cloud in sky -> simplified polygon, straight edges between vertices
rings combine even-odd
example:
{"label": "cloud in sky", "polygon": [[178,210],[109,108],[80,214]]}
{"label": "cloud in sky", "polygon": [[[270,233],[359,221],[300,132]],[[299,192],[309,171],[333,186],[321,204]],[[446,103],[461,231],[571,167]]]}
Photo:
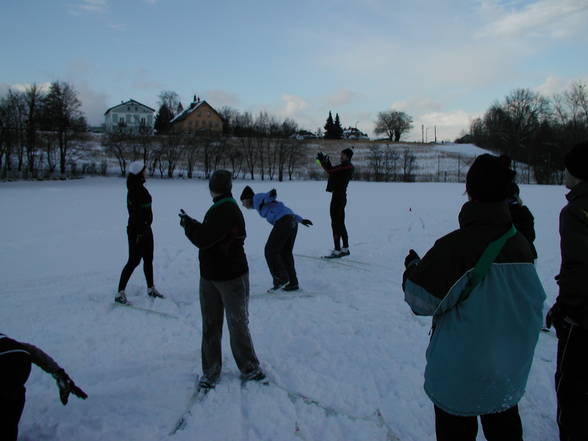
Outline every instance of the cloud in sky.
{"label": "cloud in sky", "polygon": [[523,36],[548,36],[558,38],[571,36],[580,32],[585,33],[586,29],[586,21],[588,17],[588,3],[584,0],[540,0],[526,5],[523,9],[516,11],[507,11],[495,3],[491,9],[486,1],[486,12],[492,9],[492,15],[499,15],[478,33],[478,37],[500,37],[509,38]]}
{"label": "cloud in sky", "polygon": [[81,0],[74,4],[69,4],[70,11],[75,12],[100,13],[104,12],[107,8],[108,5],[107,0]]}
{"label": "cloud in sky", "polygon": [[343,106],[351,104],[354,99],[359,96],[359,94],[350,90],[346,89],[341,89],[326,98],[326,104],[328,108]]}
{"label": "cloud in sky", "polygon": [[588,85],[588,75],[581,78],[573,79],[575,80],[564,79],[555,75],[549,75],[544,82],[535,88],[535,90],[544,96],[550,98],[557,94],[570,90],[573,83],[579,83],[583,84]]}

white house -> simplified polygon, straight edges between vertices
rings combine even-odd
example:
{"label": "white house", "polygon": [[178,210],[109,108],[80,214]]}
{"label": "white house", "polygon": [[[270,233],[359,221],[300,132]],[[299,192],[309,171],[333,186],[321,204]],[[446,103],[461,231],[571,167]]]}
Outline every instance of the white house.
{"label": "white house", "polygon": [[155,110],[130,98],[129,100],[113,107],[109,108],[105,113],[105,128],[106,132],[111,132],[122,131],[126,133],[144,133],[151,134],[153,131]]}

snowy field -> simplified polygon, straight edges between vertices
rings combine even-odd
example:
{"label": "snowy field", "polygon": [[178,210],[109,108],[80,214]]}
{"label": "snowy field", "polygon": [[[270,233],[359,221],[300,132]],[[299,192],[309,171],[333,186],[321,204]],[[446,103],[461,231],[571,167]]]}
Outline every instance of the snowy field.
{"label": "snowy field", "polygon": [[[245,211],[248,236],[245,244],[251,270],[250,326],[257,354],[272,383],[267,386],[252,383],[242,390],[225,331],[223,339],[223,376],[218,387],[194,407],[185,430],[169,435],[191,396],[195,377],[200,371],[201,320],[197,295],[197,250],[187,241],[177,221],[180,207],[200,220],[211,204],[206,182],[148,180],[147,186],[153,197],[156,287],[169,298],[162,300],[148,300],[141,266],[133,274],[127,292],[132,303],[170,314],[163,316],[112,305],[119,276],[127,257],[126,229],[126,189],[122,178],[90,178],[73,182],[0,183],[0,278],[0,333],[37,345],[54,357],[90,396],[85,402],[74,397],[63,407],[54,380],[35,367],[27,384],[27,402],[20,426],[20,441],[177,440],[285,441],[290,440],[342,441],[388,440],[419,441],[434,440],[434,410],[422,387],[430,318],[415,317],[405,303],[400,285],[405,254],[411,246],[422,255],[438,237],[456,228],[458,210],[465,201],[464,184],[350,183],[347,214],[352,256],[333,262],[297,256],[296,260],[302,293],[279,296],[264,294],[271,282],[262,251],[271,226],[254,211]],[[520,405],[526,441],[557,440],[553,378],[557,340],[551,334],[540,335],[527,391]],[[253,182],[255,191],[278,190],[278,198],[316,225],[308,229],[300,225],[295,254],[321,256],[332,247],[325,182],[263,183]],[[553,278],[559,270],[558,212],[565,203],[563,187],[521,186],[521,196],[536,217],[538,261],[537,267],[551,305],[557,292]],[[236,197],[251,182],[236,182],[234,188]]]}

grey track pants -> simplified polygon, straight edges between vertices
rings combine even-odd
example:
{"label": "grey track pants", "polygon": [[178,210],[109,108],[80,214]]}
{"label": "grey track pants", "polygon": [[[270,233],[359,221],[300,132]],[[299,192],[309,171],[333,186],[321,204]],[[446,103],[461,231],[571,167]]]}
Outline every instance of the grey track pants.
{"label": "grey track pants", "polygon": [[227,323],[230,335],[230,342],[233,355],[239,370],[244,374],[249,373],[259,367],[259,362],[256,356],[248,326],[249,277],[247,272],[238,278],[226,281],[212,281],[200,278],[200,302],[202,317],[202,343],[201,348],[203,373],[210,381],[215,382],[220,375],[222,367],[222,357],[221,346],[224,312],[226,311]]}

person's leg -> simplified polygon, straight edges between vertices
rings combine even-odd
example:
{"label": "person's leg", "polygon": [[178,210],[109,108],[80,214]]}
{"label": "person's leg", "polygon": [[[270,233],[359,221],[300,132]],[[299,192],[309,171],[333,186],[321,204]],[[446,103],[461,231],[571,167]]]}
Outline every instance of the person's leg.
{"label": "person's leg", "polygon": [[2,371],[4,377],[0,386],[0,407],[2,410],[0,413],[0,440],[16,441],[18,437],[18,426],[25,405],[26,391],[25,384],[30,374],[31,364],[29,357],[20,357],[16,353],[14,356],[8,355],[4,356]]}
{"label": "person's leg", "polygon": [[282,258],[282,252],[288,238],[287,221],[286,216],[277,221],[271,231],[265,246],[264,252],[267,264],[273,279],[273,286],[276,287],[285,284],[288,280],[288,273]]}
{"label": "person's leg", "polygon": [[118,292],[125,290],[128,282],[134,270],[139,264],[141,260],[142,253],[141,244],[138,240],[137,234],[127,229],[128,244],[129,254],[128,260],[121,273],[118,288]]}
{"label": "person's leg", "polygon": [[561,441],[576,441],[588,439],[588,425],[585,420],[588,413],[588,364],[585,350],[588,346],[588,331],[584,330],[577,326],[561,322],[557,327],[558,344],[557,367],[555,377],[556,393],[558,401],[557,418]]}
{"label": "person's leg", "polygon": [[298,223],[294,216],[288,216],[288,232],[281,255],[288,276],[289,284],[293,286],[298,286],[298,281],[295,266],[293,251],[298,229]]}
{"label": "person's leg", "polygon": [[339,216],[340,218],[340,224],[339,229],[343,244],[343,248],[349,248],[348,233],[345,224],[345,210],[347,199],[345,193],[341,197],[339,205],[340,212]]}
{"label": "person's leg", "polygon": [[154,287],[153,272],[154,241],[153,234],[151,228],[149,228],[147,232],[144,233],[142,241],[142,248],[143,267],[147,285],[148,289]]}
{"label": "person's leg", "polygon": [[475,441],[478,429],[477,417],[473,416],[469,417],[465,417],[452,415],[435,406],[435,423],[436,437],[437,441]]}
{"label": "person's leg", "polygon": [[214,282],[201,278],[200,281],[200,294],[199,292],[202,321],[202,340],[201,347],[203,376],[211,383],[214,384],[220,375],[222,367],[222,352],[221,348],[223,321],[223,312],[224,308],[221,294],[215,286]]}
{"label": "person's leg", "polygon": [[331,198],[330,209],[330,213],[331,223],[333,238],[334,248],[336,251],[340,251],[341,247],[340,243],[341,239],[338,226],[339,226],[338,218],[339,214],[337,197],[335,193],[333,193]]}
{"label": "person's leg", "polygon": [[246,375],[259,369],[259,362],[256,355],[249,329],[248,304],[249,296],[249,277],[247,273],[240,277],[229,281],[214,282],[216,287],[221,294],[226,311],[227,323],[230,335],[230,342],[233,355],[237,365],[242,374]]}
{"label": "person's leg", "polygon": [[523,441],[523,430],[517,404],[503,412],[483,415],[481,417],[481,422],[484,434],[487,441]]}

